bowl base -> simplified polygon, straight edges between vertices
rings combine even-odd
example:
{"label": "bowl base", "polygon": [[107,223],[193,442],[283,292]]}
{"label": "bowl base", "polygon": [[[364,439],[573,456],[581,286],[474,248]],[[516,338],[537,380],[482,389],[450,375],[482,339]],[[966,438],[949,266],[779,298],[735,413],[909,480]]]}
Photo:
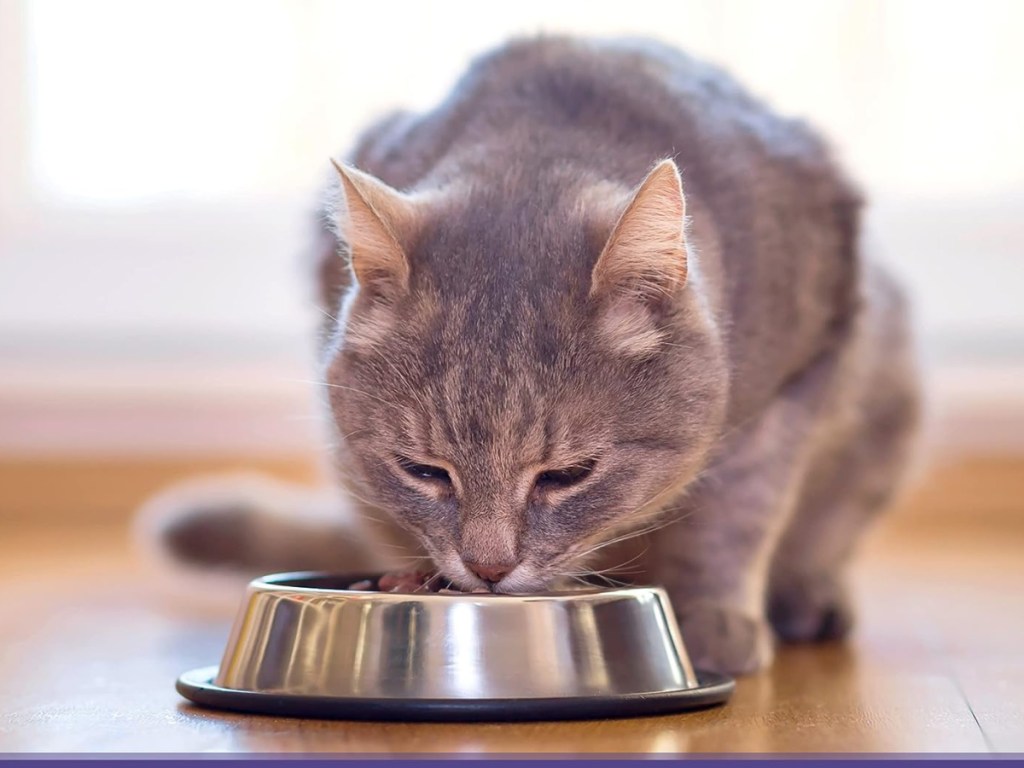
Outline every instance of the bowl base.
{"label": "bowl base", "polygon": [[338,697],[285,694],[229,689],[214,685],[217,667],[205,667],[187,672],[179,677],[176,687],[180,694],[193,703],[210,708],[257,714],[325,719],[390,721],[488,721],[492,722],[597,719],[666,714],[704,708],[724,703],[734,690],[735,684],[731,678],[721,674],[697,671],[699,687],[643,694],[548,698],[476,699],[415,699]]}

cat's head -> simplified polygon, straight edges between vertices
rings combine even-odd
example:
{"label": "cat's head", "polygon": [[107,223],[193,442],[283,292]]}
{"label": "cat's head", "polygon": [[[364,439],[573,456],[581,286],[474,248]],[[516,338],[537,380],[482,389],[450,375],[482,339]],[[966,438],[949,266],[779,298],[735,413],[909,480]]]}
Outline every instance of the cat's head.
{"label": "cat's head", "polygon": [[662,161],[632,190],[604,183],[524,185],[511,177],[491,187],[454,184],[431,192],[404,194],[361,172],[341,167],[337,230],[354,279],[325,362],[327,393],[339,436],[339,469],[355,494],[413,532],[448,578],[466,588],[486,585],[499,592],[538,591],[559,576],[576,571],[594,548],[626,529],[651,521],[698,472],[723,416],[728,381],[718,331],[703,292],[694,255],[686,240],[684,200],[678,172],[672,161]]}

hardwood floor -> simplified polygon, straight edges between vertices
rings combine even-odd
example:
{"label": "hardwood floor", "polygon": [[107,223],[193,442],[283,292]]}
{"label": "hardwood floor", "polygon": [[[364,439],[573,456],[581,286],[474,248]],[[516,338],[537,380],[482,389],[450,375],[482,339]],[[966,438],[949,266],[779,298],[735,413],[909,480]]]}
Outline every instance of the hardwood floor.
{"label": "hardwood floor", "polygon": [[[741,752],[1024,752],[1024,471],[1024,459],[971,461],[937,473],[865,542],[855,584],[862,620],[852,641],[844,645],[783,648],[772,670],[741,680],[733,700],[724,707],[678,716],[584,722],[464,725],[333,722],[222,714],[193,707],[177,696],[172,683],[180,671],[218,662],[229,619],[199,613],[159,599],[130,553],[123,523],[129,491],[140,494],[159,473],[127,465],[104,469],[103,482],[121,481],[117,514],[87,516],[88,525],[72,515],[23,514],[34,502],[74,510],[76,487],[66,482],[67,465],[24,472],[0,469],[0,633],[0,752],[124,751],[128,752],[231,751],[390,753]],[[280,465],[297,477],[303,472],[287,463]]]}

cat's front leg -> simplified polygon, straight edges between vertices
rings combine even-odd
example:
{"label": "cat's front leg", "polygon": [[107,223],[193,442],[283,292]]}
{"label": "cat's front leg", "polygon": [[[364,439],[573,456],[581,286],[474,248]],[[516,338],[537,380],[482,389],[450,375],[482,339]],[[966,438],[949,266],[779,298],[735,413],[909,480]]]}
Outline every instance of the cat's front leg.
{"label": "cat's front leg", "polygon": [[837,371],[838,355],[825,355],[777,395],[761,415],[723,441],[711,463],[678,505],[665,512],[678,520],[653,535],[649,563],[652,576],[668,590],[678,615],[684,640],[696,667],[738,674],[754,672],[772,662],[774,639],[765,615],[765,598],[771,557],[795,505],[813,451],[814,437]]}

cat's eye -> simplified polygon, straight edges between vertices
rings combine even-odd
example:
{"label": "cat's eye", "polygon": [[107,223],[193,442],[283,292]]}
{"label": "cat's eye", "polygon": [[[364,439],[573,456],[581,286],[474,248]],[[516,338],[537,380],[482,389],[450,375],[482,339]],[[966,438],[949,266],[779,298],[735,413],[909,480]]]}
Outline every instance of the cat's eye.
{"label": "cat's eye", "polygon": [[597,460],[589,459],[563,468],[547,470],[539,474],[536,479],[536,487],[543,489],[554,489],[571,487],[585,480],[593,471]]}
{"label": "cat's eye", "polygon": [[448,484],[451,484],[451,478],[447,470],[441,467],[425,464],[415,462],[405,457],[396,457],[399,467],[407,474],[416,479]]}

